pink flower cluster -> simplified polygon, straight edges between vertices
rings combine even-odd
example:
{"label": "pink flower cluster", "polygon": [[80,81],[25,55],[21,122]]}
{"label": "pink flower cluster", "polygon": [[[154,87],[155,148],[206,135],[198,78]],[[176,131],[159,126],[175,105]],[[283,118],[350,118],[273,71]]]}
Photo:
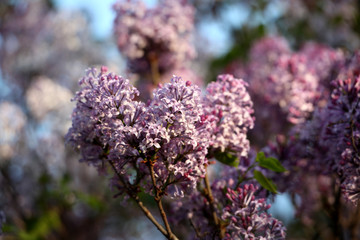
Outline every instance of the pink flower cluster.
{"label": "pink flower cluster", "polygon": [[[216,82],[209,84],[205,97],[201,93],[200,88],[190,82],[174,76],[169,83],[159,86],[153,93],[153,98],[146,104],[135,100],[139,93],[126,79],[112,73],[107,73],[107,67],[102,67],[100,73],[95,69],[88,69],[87,75],[80,80],[81,89],[75,95],[76,107],[73,113],[73,123],[67,135],[67,140],[82,153],[82,160],[97,167],[101,173],[105,173],[105,166],[111,165],[114,172],[111,185],[118,190],[120,195],[133,197],[142,189],[157,197],[161,194],[179,198],[174,209],[181,209],[179,217],[171,217],[172,222],[187,219],[193,219],[196,226],[207,236],[218,236],[217,227],[203,213],[212,211],[211,202],[198,189],[200,179],[205,178],[210,158],[214,158],[213,153],[231,153],[243,159],[248,158],[249,142],[246,136],[248,131],[254,124],[252,102],[246,90],[247,83],[230,75],[220,75]],[[223,206],[214,210],[223,223],[227,223],[227,239],[231,236],[248,236],[260,233],[264,236],[273,236],[279,239],[285,234],[282,225],[265,212],[269,206],[262,199],[255,199],[254,194],[256,190],[252,185],[244,185],[244,194],[241,189],[231,190],[246,166],[230,171],[227,166],[223,169],[228,173],[225,180],[216,180],[212,186],[214,201]],[[243,195],[247,199],[241,206],[234,202],[234,194]],[[238,221],[234,221],[240,210],[244,212],[246,221],[238,226]],[[227,199],[224,193],[225,189],[229,193]]]}
{"label": "pink flower cluster", "polygon": [[[79,81],[82,87],[74,99],[77,103],[73,116],[73,125],[67,136],[68,141],[82,153],[83,160],[100,168],[108,161],[112,163],[118,172],[128,181],[135,178],[137,184],[141,182],[146,185],[146,178],[149,174],[146,162],[153,164],[159,187],[167,188],[168,185],[177,184],[176,191],[173,191],[174,195],[183,195],[182,189],[194,188],[199,177],[204,177],[207,160],[206,156],[208,147],[209,123],[204,120],[201,100],[200,89],[196,86],[175,76],[170,83],[166,84],[155,91],[153,99],[147,107],[144,103],[133,100],[139,93],[126,79],[108,72],[104,66],[99,74],[95,69],[89,69],[86,76]],[[181,184],[181,189],[177,188]]]}
{"label": "pink flower cluster", "polygon": [[[359,101],[360,94],[359,61],[359,53],[356,54],[344,62],[331,84],[329,84],[329,93],[323,104],[317,105],[311,117],[308,121],[294,126],[288,133],[288,138],[266,147],[264,151],[268,154],[282,160],[285,167],[290,171],[287,175],[280,178],[274,178],[281,190],[296,193],[302,198],[299,208],[299,213],[306,215],[305,213],[311,214],[320,208],[319,203],[322,196],[330,200],[337,190],[331,186],[336,183],[340,184],[342,191],[347,199],[355,205],[359,204],[360,198],[359,178],[360,170],[359,154],[360,128],[359,122],[360,120]],[[317,183],[312,186],[312,190],[297,187],[305,182]],[[287,179],[286,184],[284,184],[284,179]]]}
{"label": "pink flower cluster", "polygon": [[247,130],[254,128],[253,104],[246,89],[247,83],[240,79],[236,79],[231,75],[219,75],[217,81],[209,84],[206,89],[206,94],[204,98],[205,104],[205,116],[211,123],[213,131],[210,144],[212,151],[220,150],[222,152],[231,152],[241,157],[247,157],[250,147],[249,141],[247,139]]}
{"label": "pink flower cluster", "polygon": [[246,67],[241,71],[245,73],[245,78],[249,83],[249,90],[254,99],[257,99],[270,106],[274,105],[279,107],[287,116],[288,121],[294,124],[302,123],[311,115],[319,101],[328,95],[325,87],[329,85],[331,78],[338,71],[344,60],[344,56],[342,52],[328,47],[313,43],[309,43],[305,45],[297,52],[292,52],[289,47],[285,39],[275,37],[273,38],[265,38],[256,43],[250,52],[250,60]]}
{"label": "pink flower cluster", "polygon": [[240,187],[235,190],[227,189],[226,197],[229,202],[227,206],[223,210],[222,219],[228,221],[227,231],[225,239],[254,239],[258,240],[267,239],[285,239],[285,228],[280,221],[278,221],[265,211],[271,207],[271,205],[267,204],[265,198],[255,199],[255,193],[257,188],[252,185],[244,185],[241,189]]}
{"label": "pink flower cluster", "polygon": [[[175,195],[183,195],[185,189],[195,189],[197,179],[205,177],[205,168],[208,163],[207,156],[209,144],[223,152],[228,150],[240,152],[240,156],[246,157],[250,145],[246,137],[247,130],[253,126],[252,109],[252,103],[246,91],[244,82],[229,75],[220,76],[217,82],[209,85],[208,90],[213,96],[202,98],[200,89],[189,81],[185,81],[178,77],[173,77],[170,83],[165,84],[154,91],[154,97],[147,105],[134,99],[139,93],[127,80],[112,73],[107,73],[106,67],[102,67],[99,73],[94,69],[89,69],[86,76],[80,80],[82,89],[75,95],[76,107],[73,113],[73,124],[67,136],[68,141],[82,153],[82,160],[92,164],[101,169],[107,161],[111,161],[119,172],[129,181],[134,178],[146,185],[146,177],[149,173],[145,163],[152,160],[159,187],[167,188],[170,184],[178,187],[168,190]],[[131,169],[135,169],[136,175]]]}
{"label": "pink flower cluster", "polygon": [[[211,187],[215,203],[215,212],[220,216],[220,220],[223,225],[224,236],[223,239],[285,239],[285,228],[281,222],[271,216],[267,211],[272,205],[266,203],[266,198],[260,198],[258,192],[259,188],[252,184],[243,184],[237,186],[238,179],[244,172],[238,169],[226,167],[223,172],[226,176],[217,178],[214,182]],[[216,239],[218,229],[214,222],[209,218],[212,214],[211,202],[200,192],[195,192],[183,199],[177,201],[172,204],[173,212],[171,216],[171,220],[173,224],[177,224],[188,221],[197,230],[197,234],[191,235],[189,239]]]}

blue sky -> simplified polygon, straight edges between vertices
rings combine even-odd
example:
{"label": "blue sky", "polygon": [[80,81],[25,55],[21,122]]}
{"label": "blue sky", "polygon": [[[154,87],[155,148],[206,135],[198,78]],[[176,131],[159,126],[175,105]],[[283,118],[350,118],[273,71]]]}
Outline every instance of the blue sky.
{"label": "blue sky", "polygon": [[57,7],[61,10],[83,10],[90,14],[92,25],[92,30],[96,38],[100,39],[104,39],[110,37],[112,32],[112,25],[115,15],[112,9],[112,5],[117,1],[113,0],[76,0],[78,1],[70,0],[55,0]]}

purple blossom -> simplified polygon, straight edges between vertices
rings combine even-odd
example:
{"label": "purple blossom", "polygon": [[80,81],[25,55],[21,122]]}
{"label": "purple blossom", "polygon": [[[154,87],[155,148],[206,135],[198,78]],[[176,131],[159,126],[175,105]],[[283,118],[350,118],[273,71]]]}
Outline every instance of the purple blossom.
{"label": "purple blossom", "polygon": [[[111,73],[106,73],[107,69],[104,66],[99,74],[93,69],[89,69],[86,77],[80,80],[82,88],[76,95],[74,99],[77,103],[73,116],[73,125],[67,136],[68,141],[81,152],[83,160],[96,166],[101,169],[108,160],[128,185],[136,185],[141,184],[150,192],[153,187],[149,178],[151,174],[147,164],[153,164],[156,178],[156,184],[174,196],[183,196],[184,192],[195,188],[197,179],[205,176],[206,156],[208,147],[209,123],[201,118],[203,114],[200,89],[189,81],[185,81],[178,77],[174,77],[171,82],[156,90],[153,99],[147,107],[144,103],[133,100],[139,93],[129,82],[121,77]],[[125,187],[114,182],[120,190]]]}
{"label": "purple blossom", "polygon": [[[157,152],[159,159],[156,164],[165,164],[167,171],[172,173],[174,177],[173,181],[185,183],[190,185],[195,189],[197,178],[205,176],[205,167],[207,163],[206,155],[209,142],[209,123],[202,118],[204,114],[201,99],[201,93],[200,88],[190,82],[174,76],[170,83],[166,84],[154,91],[154,97],[148,108],[148,114],[147,118],[150,123],[161,127],[164,132],[159,138],[152,138],[150,142],[163,142],[162,146]],[[183,194],[181,189],[177,194]]]}
{"label": "purple blossom", "polygon": [[343,66],[345,62],[345,55],[343,51],[339,49],[334,49],[324,45],[312,42],[308,42],[300,49],[300,53],[306,57],[307,61],[307,67],[310,71],[314,72],[319,79],[321,84],[327,88],[329,88],[331,82],[338,73]]}
{"label": "purple blossom", "polygon": [[278,58],[271,71],[266,74],[265,78],[260,78],[255,75],[249,77],[250,87],[251,91],[255,94],[263,94],[263,98],[270,104],[277,105],[287,114],[288,121],[292,123],[298,123],[304,121],[314,109],[314,103],[319,97],[319,81],[316,75],[307,69],[307,58],[299,54],[283,55]]}
{"label": "purple blossom", "polygon": [[346,198],[348,199],[356,205],[360,204],[359,203],[360,195],[360,179],[359,174],[356,176],[348,176],[345,180],[342,185],[343,193],[344,193]]}
{"label": "purple blossom", "polygon": [[230,204],[224,207],[222,214],[222,219],[228,222],[229,224],[226,229],[226,235],[225,239],[285,239],[285,228],[280,221],[279,221],[266,212],[270,207],[270,206],[263,197],[259,199],[255,198],[255,191],[258,189],[252,185],[246,185],[242,188],[238,188],[235,190],[228,188],[226,196]]}
{"label": "purple blossom", "polygon": [[144,73],[151,72],[151,68],[156,65],[160,74],[180,65],[187,60],[195,58],[196,53],[193,47],[190,43],[192,29],[193,31],[194,9],[189,5],[185,4],[181,1],[160,1],[158,6],[147,9],[145,5],[142,1],[131,0],[127,1],[120,1],[113,6],[116,13],[115,26],[114,28],[118,47],[122,53],[128,58],[128,64],[132,72],[139,73]]}
{"label": "purple blossom", "polygon": [[[326,106],[318,106],[313,114],[312,119],[302,124],[295,126],[289,133],[290,137],[286,141],[284,140],[270,145],[264,150],[268,155],[273,156],[281,160],[283,164],[290,172],[273,178],[282,191],[289,191],[298,194],[301,198],[298,208],[299,212],[306,222],[311,223],[311,215],[322,207],[321,199],[324,198],[331,202],[336,190],[331,186],[336,183],[341,183],[341,187],[346,197],[356,205],[359,200],[358,177],[360,172],[359,149],[359,105],[359,98],[360,82],[359,78],[351,78],[344,80],[335,80],[332,84],[334,88]],[[312,187],[301,188],[297,187],[305,183]]]}
{"label": "purple blossom", "polygon": [[247,136],[248,130],[253,128],[254,124],[253,112],[253,104],[246,89],[247,84],[243,80],[234,78],[232,75],[219,75],[217,81],[209,84],[206,90],[206,94],[204,98],[206,116],[205,114],[204,118],[210,120],[212,130],[210,146],[211,146],[212,150],[219,150],[223,152],[228,151],[233,152],[240,157],[247,157],[250,148]]}
{"label": "purple blossom", "polygon": [[264,67],[269,67],[269,62],[271,66],[271,64],[276,64],[280,56],[291,54],[291,49],[286,39],[282,37],[272,36],[273,37],[268,37],[261,39],[255,43],[250,52],[250,60],[252,64],[259,66]]}
{"label": "purple blossom", "polygon": [[79,83],[83,88],[75,94],[73,101],[76,101],[76,107],[73,112],[72,117],[72,125],[67,135],[67,139],[75,149],[79,149],[82,155],[82,160],[101,168],[104,165],[103,161],[109,153],[117,155],[126,149],[117,147],[122,144],[114,140],[119,129],[124,129],[126,133],[131,132],[136,134],[131,127],[136,121],[144,106],[140,103],[132,100],[138,95],[138,91],[128,83],[129,81],[111,73],[106,73],[107,70],[104,66],[98,74],[96,69],[88,69],[86,76],[80,79]]}
{"label": "purple blossom", "polygon": [[[195,236],[195,232],[190,235],[188,239],[219,239],[219,230],[212,219],[213,211],[210,204],[201,187],[198,187],[199,191],[194,192],[182,199],[174,202],[172,205],[171,220],[173,224],[187,223],[191,223],[192,227],[196,229],[198,233]],[[211,189],[214,200],[215,209],[214,209],[217,216],[221,217],[222,225],[226,230],[227,235],[227,239],[239,239],[241,235],[233,234],[233,229],[230,225],[228,220],[231,220],[232,217],[226,218],[228,217],[223,218],[224,211],[228,211],[230,202],[227,196],[227,192],[236,192],[231,189],[239,189],[251,187],[257,190],[252,183],[257,184],[255,181],[247,181],[247,183],[251,183],[251,185],[241,183],[240,185],[238,180],[242,177],[251,177],[251,174],[245,174],[247,167],[242,167],[236,168],[223,165],[215,165],[214,168],[207,168],[210,173],[212,169],[216,171],[213,176],[214,180],[211,185]],[[270,225],[264,225],[262,229],[265,233],[266,230],[270,234],[274,234],[274,227]],[[258,199],[264,193],[254,190],[251,194]],[[233,208],[234,211],[240,211],[245,206],[237,206],[238,209]],[[266,216],[271,223],[270,216],[264,213],[262,216]],[[277,222],[273,218],[274,224]],[[263,204],[268,207],[271,205]],[[265,199],[260,200],[265,202]],[[231,235],[234,238],[230,238]]]}
{"label": "purple blossom", "polygon": [[[239,72],[249,84],[249,90],[255,105],[255,111],[258,123],[259,131],[259,136],[262,130],[268,131],[285,132],[287,124],[282,124],[283,128],[279,130],[277,126],[270,127],[266,119],[270,118],[278,118],[274,122],[282,121],[282,115],[285,115],[288,121],[293,124],[298,124],[303,122],[310,118],[312,113],[318,104],[323,104],[329,95],[330,82],[338,73],[341,67],[344,63],[344,55],[342,51],[333,49],[319,44],[309,43],[297,52],[291,51],[285,39],[270,37],[258,41],[252,48],[250,52],[250,60],[248,64],[241,68]],[[281,110],[282,114],[272,114],[275,112]]]}
{"label": "purple blossom", "polygon": [[335,88],[331,95],[331,101],[328,106],[328,117],[329,121],[325,135],[325,143],[333,145],[334,147],[331,152],[332,156],[333,169],[339,173],[342,182],[342,186],[347,197],[356,205],[360,200],[359,190],[357,186],[359,180],[360,170],[360,126],[359,122],[360,118],[359,104],[360,100],[360,77],[343,80],[337,80],[333,82]]}

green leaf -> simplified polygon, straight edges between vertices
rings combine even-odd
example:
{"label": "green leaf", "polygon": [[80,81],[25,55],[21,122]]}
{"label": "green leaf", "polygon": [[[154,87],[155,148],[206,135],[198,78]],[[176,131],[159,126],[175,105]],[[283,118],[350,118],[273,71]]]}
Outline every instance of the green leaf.
{"label": "green leaf", "polygon": [[104,203],[98,198],[94,196],[88,194],[78,193],[77,192],[77,196],[80,201],[88,205],[90,208],[98,213],[104,210],[105,208]]}
{"label": "green leaf", "polygon": [[256,161],[257,162],[261,162],[265,160],[266,158],[264,153],[263,152],[259,152],[258,154],[257,152]]}
{"label": "green leaf", "polygon": [[238,167],[240,161],[239,160],[237,157],[229,153],[225,152],[216,152],[214,155],[217,160],[224,164],[234,167]]}
{"label": "green leaf", "polygon": [[271,157],[268,157],[266,158],[263,152],[259,152],[256,157],[256,162],[258,162],[260,167],[264,168],[277,172],[284,172],[287,170],[281,165],[280,161],[275,158]]}
{"label": "green leaf", "polygon": [[275,184],[270,180],[263,175],[260,171],[254,170],[254,177],[259,183],[262,187],[275,194],[277,193],[277,189]]}
{"label": "green leaf", "polygon": [[51,210],[51,209],[47,212],[43,213],[39,218],[35,219],[35,222],[31,229],[21,230],[18,234],[19,239],[24,240],[32,240],[43,239],[47,239],[49,235],[52,231],[56,231],[60,229],[61,227],[61,220],[58,212],[55,209]]}

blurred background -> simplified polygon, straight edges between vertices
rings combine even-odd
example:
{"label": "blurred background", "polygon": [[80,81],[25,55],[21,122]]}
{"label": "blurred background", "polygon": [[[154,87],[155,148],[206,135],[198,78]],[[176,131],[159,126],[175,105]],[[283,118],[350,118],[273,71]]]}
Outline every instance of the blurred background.
{"label": "blurred background", "polygon": [[[0,223],[4,239],[164,239],[135,206],[131,208],[123,206],[120,200],[113,197],[114,193],[108,187],[108,176],[98,176],[96,170],[79,161],[79,155],[66,146],[64,137],[71,125],[71,113],[74,105],[70,100],[78,89],[78,81],[87,67],[106,65],[110,70],[127,77],[133,76],[127,71],[126,60],[117,47],[114,32],[115,11],[111,8],[115,0],[1,0],[0,6]],[[252,0],[188,0],[195,8],[194,32],[192,40],[197,53],[191,68],[203,82],[213,81],[219,73],[232,72],[241,76],[241,67],[248,61],[251,48],[260,39],[267,36],[282,36],[295,52],[310,40],[337,49],[341,49],[345,54],[360,49],[360,1],[350,0]],[[286,223],[288,239],[323,239],[312,227],[294,218],[294,210],[288,196],[284,194],[277,197],[272,210],[274,215]],[[267,138],[256,141],[258,150],[266,145]],[[157,0],[147,0],[146,5],[151,8],[157,4]],[[149,200],[147,204],[155,204]]]}

